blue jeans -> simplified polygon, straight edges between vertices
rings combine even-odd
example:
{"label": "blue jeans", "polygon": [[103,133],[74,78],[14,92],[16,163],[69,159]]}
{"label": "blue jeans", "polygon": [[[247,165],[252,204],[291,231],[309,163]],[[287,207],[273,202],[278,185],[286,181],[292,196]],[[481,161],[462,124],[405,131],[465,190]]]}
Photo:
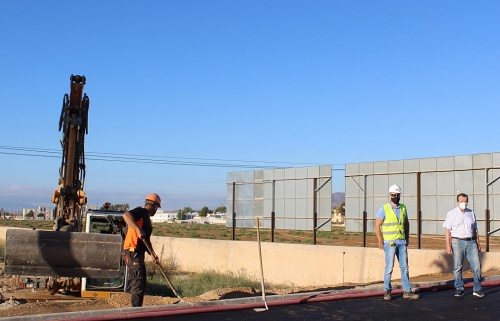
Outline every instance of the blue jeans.
{"label": "blue jeans", "polygon": [[457,290],[463,290],[464,282],[462,277],[463,263],[465,256],[470,264],[471,269],[474,277],[473,290],[478,291],[482,289],[481,282],[481,269],[479,257],[479,253],[475,238],[472,240],[463,240],[452,238],[452,244],[454,268],[453,267],[454,278],[455,280],[454,285]]}
{"label": "blue jeans", "polygon": [[392,290],[391,280],[394,263],[394,258],[397,257],[401,271],[401,277],[402,287],[404,292],[411,292],[411,286],[409,278],[409,270],[408,265],[407,246],[404,244],[396,244],[392,246],[388,243],[384,243],[385,260],[384,283],[384,291]]}

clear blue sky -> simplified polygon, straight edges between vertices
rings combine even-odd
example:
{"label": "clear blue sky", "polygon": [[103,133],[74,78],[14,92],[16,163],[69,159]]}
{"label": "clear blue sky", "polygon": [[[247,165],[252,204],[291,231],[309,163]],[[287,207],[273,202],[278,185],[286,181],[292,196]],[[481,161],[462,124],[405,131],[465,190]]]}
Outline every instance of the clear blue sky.
{"label": "clear blue sky", "polygon": [[[167,160],[192,161],[195,165],[165,165],[87,160],[86,191],[91,205],[100,205],[106,201],[140,206],[146,193],[155,192],[164,197],[164,209],[215,207],[226,202],[226,172],[256,169],[260,166],[299,166],[331,164],[338,169],[349,163],[498,152],[500,92],[500,2],[496,1],[218,1],[20,1],[0,1],[0,58],[0,96],[1,110],[0,145],[60,151],[58,124],[63,95],[69,92],[69,75],[78,73],[87,77],[85,92],[90,96],[89,133],[86,139],[86,153],[101,153],[160,156]],[[0,148],[0,208],[15,208],[50,204],[50,195],[57,186],[60,155],[54,158],[5,154],[11,150]],[[333,191],[344,191],[343,172],[336,171],[333,180]],[[196,166],[205,162],[256,166],[246,167]]]}

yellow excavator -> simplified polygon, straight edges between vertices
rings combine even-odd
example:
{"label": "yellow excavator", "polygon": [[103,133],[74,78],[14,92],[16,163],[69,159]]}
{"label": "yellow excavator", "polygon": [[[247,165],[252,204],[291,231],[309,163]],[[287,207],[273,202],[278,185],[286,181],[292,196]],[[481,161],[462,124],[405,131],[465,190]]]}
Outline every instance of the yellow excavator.
{"label": "yellow excavator", "polygon": [[[118,223],[123,212],[86,211],[87,198],[83,190],[86,172],[84,148],[85,136],[88,132],[89,97],[83,91],[86,81],[85,76],[70,75],[70,94],[65,94],[59,122],[59,129],[62,133],[61,143],[62,149],[62,162],[59,171],[59,186],[52,195],[52,201],[56,205],[53,231],[18,229],[8,229],[6,235],[6,246],[4,274],[21,276],[21,280],[35,280],[34,284],[42,284],[53,292],[80,292],[86,296],[102,297],[98,294],[121,291],[125,288],[124,279],[125,268],[121,259],[122,234],[116,232]],[[86,285],[95,285],[94,291],[88,292]]]}

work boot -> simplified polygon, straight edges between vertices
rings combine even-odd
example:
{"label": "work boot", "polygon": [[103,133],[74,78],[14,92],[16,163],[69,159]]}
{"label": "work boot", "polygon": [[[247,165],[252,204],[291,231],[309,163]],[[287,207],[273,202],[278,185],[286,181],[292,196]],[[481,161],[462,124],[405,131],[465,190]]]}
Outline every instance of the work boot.
{"label": "work boot", "polygon": [[386,290],[384,294],[384,300],[388,301],[391,300],[392,300],[391,291],[392,290]]}
{"label": "work boot", "polygon": [[415,300],[419,299],[419,294],[417,294],[411,291],[407,292],[405,292],[403,293],[403,297],[404,299]]}

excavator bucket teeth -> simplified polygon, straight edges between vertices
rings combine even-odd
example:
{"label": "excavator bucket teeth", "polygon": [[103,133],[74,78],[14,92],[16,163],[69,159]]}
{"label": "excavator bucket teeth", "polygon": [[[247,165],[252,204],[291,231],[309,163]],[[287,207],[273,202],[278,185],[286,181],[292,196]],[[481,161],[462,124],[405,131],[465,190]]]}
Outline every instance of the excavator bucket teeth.
{"label": "excavator bucket teeth", "polygon": [[4,273],[12,275],[53,276],[69,277],[116,278],[120,276],[121,239],[120,235],[89,233],[12,229],[8,229],[6,233],[6,247]]}

